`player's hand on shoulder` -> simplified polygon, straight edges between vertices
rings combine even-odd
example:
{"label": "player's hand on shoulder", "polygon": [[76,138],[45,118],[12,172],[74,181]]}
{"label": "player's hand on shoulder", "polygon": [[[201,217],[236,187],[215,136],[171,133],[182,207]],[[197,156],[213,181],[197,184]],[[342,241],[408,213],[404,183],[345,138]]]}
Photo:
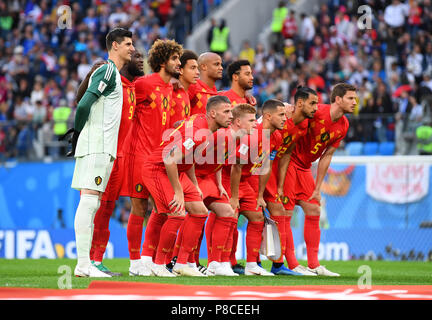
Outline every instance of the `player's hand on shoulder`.
{"label": "player's hand on shoulder", "polygon": [[256,99],[250,92],[246,92],[245,97],[247,101],[250,105],[255,106],[257,104],[257,100]]}
{"label": "player's hand on shoulder", "polygon": [[294,105],[290,104],[286,102],[284,102],[285,109],[286,115],[288,119],[293,117],[292,116],[292,115],[294,111]]}

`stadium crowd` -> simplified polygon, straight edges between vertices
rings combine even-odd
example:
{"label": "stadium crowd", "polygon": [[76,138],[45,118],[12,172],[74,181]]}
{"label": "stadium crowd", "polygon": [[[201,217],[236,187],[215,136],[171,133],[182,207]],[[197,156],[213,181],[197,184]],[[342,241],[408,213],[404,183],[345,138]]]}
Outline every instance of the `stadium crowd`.
{"label": "stadium crowd", "polygon": [[[270,37],[270,47],[260,43],[251,48],[252,39],[245,40],[241,52],[232,52],[229,48],[223,55],[224,67],[237,58],[246,58],[252,63],[254,74],[253,94],[256,98],[259,106],[266,100],[273,97],[290,102],[297,84],[304,84],[319,91],[321,102],[328,102],[328,93],[335,82],[345,81],[358,87],[360,100],[356,112],[350,119],[351,125],[345,141],[396,141],[396,154],[411,154],[417,152],[414,141],[416,127],[431,119],[432,65],[432,1],[370,0],[366,1],[330,0],[321,5],[317,13],[293,12],[290,3],[282,5],[288,8],[282,29],[275,32],[276,37]],[[137,0],[119,1],[102,0],[84,1],[48,1],[14,0],[0,2],[0,161],[10,158],[37,159],[47,156],[62,157],[64,145],[56,140],[71,124],[76,106],[75,98],[77,87],[98,58],[106,56],[104,38],[109,29],[120,25],[134,32],[134,46],[145,53],[156,39],[169,37],[183,44],[195,24],[224,1]],[[70,6],[70,18],[67,11],[58,17],[57,8],[64,4]],[[230,85],[226,75],[217,85],[221,91]],[[371,8],[371,15],[357,10],[362,3]]]}

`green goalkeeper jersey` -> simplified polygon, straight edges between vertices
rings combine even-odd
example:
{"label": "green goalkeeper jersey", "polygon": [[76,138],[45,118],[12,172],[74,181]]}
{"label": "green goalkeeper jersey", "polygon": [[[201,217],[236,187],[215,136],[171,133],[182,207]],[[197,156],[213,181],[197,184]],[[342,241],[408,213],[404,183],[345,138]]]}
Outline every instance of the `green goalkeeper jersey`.
{"label": "green goalkeeper jersey", "polygon": [[99,97],[91,106],[89,116],[79,136],[75,153],[75,157],[80,157],[91,154],[98,153],[105,153],[109,154],[114,158],[116,157],[118,136],[122,112],[123,97],[123,93],[120,73],[114,63],[108,59],[108,63],[104,64],[94,71],[90,78],[87,90]]}

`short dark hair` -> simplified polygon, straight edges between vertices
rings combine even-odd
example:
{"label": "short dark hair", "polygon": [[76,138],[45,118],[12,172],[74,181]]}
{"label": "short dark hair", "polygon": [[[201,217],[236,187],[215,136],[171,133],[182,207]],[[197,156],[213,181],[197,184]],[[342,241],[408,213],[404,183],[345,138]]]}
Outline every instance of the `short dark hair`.
{"label": "short dark hair", "polygon": [[228,65],[227,70],[228,77],[231,81],[234,74],[239,71],[240,71],[242,66],[250,66],[250,62],[249,61],[245,59],[243,59],[235,61]]}
{"label": "short dark hair", "polygon": [[357,91],[357,89],[355,86],[345,83],[339,83],[335,85],[331,92],[330,101],[332,103],[334,103],[336,99],[337,96],[342,97],[349,91]]}
{"label": "short dark hair", "polygon": [[206,111],[208,112],[216,107],[221,104],[231,104],[231,101],[227,98],[229,97],[218,95],[216,95],[211,97],[207,100]]}
{"label": "short dark hair", "polygon": [[188,60],[198,60],[198,56],[197,55],[194,51],[185,49],[187,50],[182,51],[184,52],[183,53],[180,58],[181,65],[180,68],[184,68]]}
{"label": "short dark hair", "polygon": [[281,101],[277,99],[269,99],[265,101],[262,106],[262,113],[272,113],[276,111],[277,107],[281,106],[284,107],[284,103]]}
{"label": "short dark hair", "polygon": [[306,100],[309,98],[309,95],[317,95],[317,92],[314,90],[308,87],[298,86],[296,92],[294,96],[294,100],[296,104],[299,99]]}
{"label": "short dark hair", "polygon": [[130,38],[132,38],[132,32],[126,29],[122,28],[115,28],[108,33],[106,37],[106,43],[107,51],[110,51],[112,47],[112,44],[115,40],[115,42],[120,43],[123,41],[125,37]]}

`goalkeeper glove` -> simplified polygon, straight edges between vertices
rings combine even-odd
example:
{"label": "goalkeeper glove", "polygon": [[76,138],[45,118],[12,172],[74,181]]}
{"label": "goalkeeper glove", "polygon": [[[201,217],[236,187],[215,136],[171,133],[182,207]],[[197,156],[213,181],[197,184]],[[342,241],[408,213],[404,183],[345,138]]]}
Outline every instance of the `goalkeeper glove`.
{"label": "goalkeeper glove", "polygon": [[74,129],[75,128],[70,128],[64,135],[59,137],[58,140],[60,141],[64,140],[69,136],[68,140],[67,140],[71,145],[71,150],[65,155],[68,157],[73,157],[75,154],[76,147],[78,139],[80,132]]}

